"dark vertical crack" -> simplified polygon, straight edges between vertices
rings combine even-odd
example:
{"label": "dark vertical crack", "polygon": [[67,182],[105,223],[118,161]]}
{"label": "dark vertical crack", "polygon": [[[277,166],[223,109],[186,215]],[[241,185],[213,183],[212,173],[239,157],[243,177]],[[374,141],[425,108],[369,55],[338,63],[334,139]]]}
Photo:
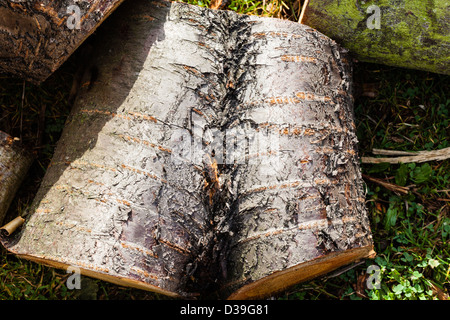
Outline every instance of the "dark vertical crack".
{"label": "dark vertical crack", "polygon": [[[204,297],[213,297],[227,277],[227,264],[232,236],[235,232],[236,225],[233,224],[233,217],[238,209],[236,194],[231,189],[231,182],[235,177],[236,165],[227,163],[226,144],[222,141],[223,158],[217,156],[220,149],[216,151],[204,135],[202,143],[205,152],[202,159],[202,165],[204,180],[203,192],[204,196],[203,202],[207,212],[206,230],[200,246],[192,257],[192,262],[186,267],[186,286],[188,292],[198,292]],[[224,51],[216,51],[218,68],[223,73],[215,74],[225,91],[219,93],[218,100],[214,106],[217,116],[205,126],[205,130],[215,129],[224,134],[227,129],[240,122],[239,115],[235,113],[236,106],[240,104],[239,95],[245,72],[249,72],[249,67],[246,63],[251,46],[249,42],[251,26],[247,21],[247,16],[232,15],[225,11],[219,11],[214,19],[209,21],[208,34],[221,34]]]}

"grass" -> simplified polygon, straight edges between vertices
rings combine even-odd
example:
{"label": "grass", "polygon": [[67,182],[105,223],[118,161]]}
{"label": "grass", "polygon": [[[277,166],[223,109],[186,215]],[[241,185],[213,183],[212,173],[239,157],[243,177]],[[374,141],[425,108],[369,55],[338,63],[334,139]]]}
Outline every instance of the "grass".
{"label": "grass", "polygon": [[[366,260],[350,269],[298,285],[276,298],[287,300],[359,299],[372,300],[446,299],[450,291],[450,233],[449,196],[450,164],[448,160],[436,162],[399,164],[362,164],[362,172],[367,176],[410,188],[408,194],[396,193],[366,178],[366,199],[377,256],[374,260]],[[355,115],[361,156],[370,156],[373,148],[410,151],[439,149],[449,147],[449,76],[366,63],[356,63],[355,68],[355,85],[375,83],[378,93],[375,97],[358,96],[355,102]],[[14,217],[29,205],[43,176],[70,109],[68,95],[78,59],[76,53],[54,74],[46,82],[39,86],[28,84],[18,79],[0,78],[0,128],[15,136],[20,136],[26,145],[36,153],[37,159],[9,211],[9,216]],[[68,290],[65,282],[69,275],[62,271],[18,259],[2,248],[0,252],[0,299],[165,299],[165,297],[144,291],[116,286],[102,281],[84,278],[83,287],[90,290]],[[241,13],[262,15],[298,21],[299,1],[235,1],[231,1],[228,8]],[[184,1],[208,7],[210,1]]]}
{"label": "grass", "polygon": [[[378,255],[374,262],[379,266],[382,279],[380,289],[365,292],[370,299],[434,299],[448,295],[450,287],[450,219],[449,210],[450,162],[446,161],[421,163],[362,165],[363,173],[403,186],[409,186],[410,192],[406,195],[398,194],[368,182],[367,199],[376,248]],[[448,146],[450,100],[447,95],[449,91],[448,76],[376,65],[368,65],[358,71],[367,78],[362,81],[377,81],[380,86],[379,95],[373,99],[359,99],[355,106],[360,144],[361,154],[368,154],[374,148],[410,151],[442,149]]]}

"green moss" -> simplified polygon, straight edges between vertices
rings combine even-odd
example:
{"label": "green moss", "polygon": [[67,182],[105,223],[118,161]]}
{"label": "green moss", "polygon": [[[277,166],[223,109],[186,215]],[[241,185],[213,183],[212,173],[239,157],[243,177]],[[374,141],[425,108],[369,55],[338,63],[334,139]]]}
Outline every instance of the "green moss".
{"label": "green moss", "polygon": [[[450,6],[443,0],[433,2],[434,7],[430,7],[430,3],[422,0],[385,0],[360,2],[352,0],[328,1],[311,0],[305,16],[304,23],[318,30],[336,41],[353,52],[361,61],[381,63],[389,65],[450,74],[448,48],[450,41],[450,34],[447,22],[450,15],[448,10]],[[376,5],[380,8],[381,16],[381,29],[368,29],[366,21],[372,15],[366,11],[370,5]]]}

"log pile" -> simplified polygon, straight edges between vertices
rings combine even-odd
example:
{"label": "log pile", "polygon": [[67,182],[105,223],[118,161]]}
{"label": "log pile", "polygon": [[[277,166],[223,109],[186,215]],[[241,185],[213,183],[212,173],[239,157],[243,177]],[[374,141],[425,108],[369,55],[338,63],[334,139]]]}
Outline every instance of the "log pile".
{"label": "log pile", "polygon": [[21,257],[60,268],[77,267],[83,274],[120,284],[154,291],[176,297],[206,297],[244,299],[267,297],[295,284],[318,276],[357,260],[373,256],[373,244],[365,206],[353,117],[352,66],[346,51],[325,35],[299,23],[214,10],[178,3],[140,0],[122,4],[117,13],[103,25],[101,39],[94,51],[76,101],[50,165],[23,227],[13,235],[2,239],[4,246]]}

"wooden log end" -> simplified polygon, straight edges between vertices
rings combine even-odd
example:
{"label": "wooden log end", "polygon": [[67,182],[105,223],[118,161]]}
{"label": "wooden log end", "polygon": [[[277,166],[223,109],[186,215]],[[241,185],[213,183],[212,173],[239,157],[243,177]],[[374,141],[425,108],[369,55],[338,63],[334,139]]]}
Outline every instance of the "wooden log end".
{"label": "wooden log end", "polygon": [[339,252],[324,256],[318,258],[295,266],[285,270],[277,272],[242,287],[227,298],[230,300],[237,300],[260,299],[276,293],[281,292],[294,285],[326,274],[341,267],[361,259],[374,257],[375,253],[372,245],[353,249],[343,252]]}
{"label": "wooden log end", "polygon": [[46,257],[47,258],[38,257],[33,255],[21,254],[16,254],[17,257],[23,259],[38,263],[50,267],[62,270],[66,270],[68,273],[75,268],[79,271],[81,275],[109,282],[117,285],[122,286],[143,290],[149,291],[165,295],[166,296],[174,298],[181,298],[182,296],[178,293],[163,289],[145,282],[132,279],[109,274],[102,272],[98,272],[88,269],[60,262]]}

